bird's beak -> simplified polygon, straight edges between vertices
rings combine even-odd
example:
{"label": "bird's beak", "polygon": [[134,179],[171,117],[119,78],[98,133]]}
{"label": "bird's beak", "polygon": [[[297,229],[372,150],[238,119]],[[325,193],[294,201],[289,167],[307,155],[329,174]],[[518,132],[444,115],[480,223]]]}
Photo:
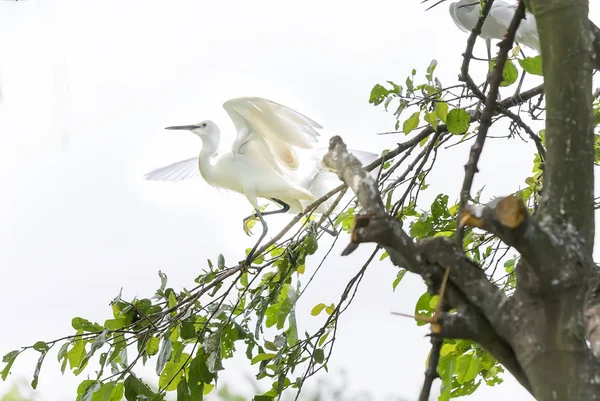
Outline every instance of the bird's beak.
{"label": "bird's beak", "polygon": [[180,126],[170,126],[165,128],[165,129],[172,130],[188,130],[190,131],[195,129],[198,128],[196,125],[184,125]]}

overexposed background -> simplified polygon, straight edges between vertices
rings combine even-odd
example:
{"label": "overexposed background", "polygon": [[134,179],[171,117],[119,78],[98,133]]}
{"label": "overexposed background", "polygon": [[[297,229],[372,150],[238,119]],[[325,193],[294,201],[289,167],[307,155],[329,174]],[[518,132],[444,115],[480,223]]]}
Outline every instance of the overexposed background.
{"label": "overexposed background", "polygon": [[[252,209],[242,196],[210,187],[200,180],[183,183],[144,182],[140,176],[149,170],[198,153],[201,141],[186,132],[165,131],[163,127],[211,119],[221,126],[224,139],[233,138],[233,126],[220,104],[235,96],[260,96],[275,100],[309,116],[334,133],[341,134],[350,146],[378,152],[403,140],[402,135],[375,136],[394,127],[393,115],[367,103],[372,85],[389,80],[402,82],[414,67],[421,78],[433,57],[439,61],[437,74],[446,86],[455,83],[467,35],[455,28],[444,4],[428,12],[419,0],[374,0],[367,3],[336,1],[196,1],[28,0],[0,2],[0,177],[2,185],[0,200],[0,302],[3,306],[0,354],[40,340],[50,340],[71,333],[70,319],[78,315],[101,322],[110,316],[109,301],[123,288],[124,296],[150,296],[159,284],[157,270],[166,272],[174,289],[189,286],[210,258],[214,260],[220,252],[230,264],[243,258],[243,250],[254,243],[241,230],[242,220]],[[429,343],[426,328],[417,328],[412,320],[391,316],[390,311],[410,312],[425,287],[417,277],[407,276],[394,294],[390,288],[396,269],[387,261],[371,265],[351,309],[343,317],[330,371],[348,371],[350,391],[366,390],[380,398],[390,395],[415,400],[421,385]],[[509,193],[530,174],[532,144],[495,140],[487,143],[475,188],[486,185],[486,197]],[[318,323],[308,312],[318,302],[336,302],[349,277],[355,274],[373,246],[366,245],[347,258],[334,257],[324,267],[296,309],[300,325],[311,327]],[[437,171],[429,178],[433,189],[424,196],[423,208],[438,191],[457,198],[468,147],[457,147],[441,156]],[[53,355],[48,357],[42,369],[38,391],[40,400],[73,400],[79,377],[61,376]],[[495,388],[482,388],[468,400],[531,399],[507,374],[505,383]],[[0,382],[1,395],[16,378],[31,378],[37,356],[34,351],[18,358],[9,382]],[[227,364],[224,381],[255,372],[242,358]],[[591,1],[591,18],[600,23],[600,4]],[[273,220],[272,229],[287,221],[288,217]],[[338,242],[337,255],[347,241],[346,236]],[[483,55],[482,43],[476,49]]]}

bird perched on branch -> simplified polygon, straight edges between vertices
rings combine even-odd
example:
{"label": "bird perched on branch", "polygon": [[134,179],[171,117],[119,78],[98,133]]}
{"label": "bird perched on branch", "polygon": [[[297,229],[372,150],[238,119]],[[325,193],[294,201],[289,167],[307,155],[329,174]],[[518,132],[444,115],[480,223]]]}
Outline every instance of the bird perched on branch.
{"label": "bird perched on branch", "polygon": [[[482,27],[480,37],[485,39],[488,52],[488,57],[491,58],[491,39],[503,39],[513,18],[517,8],[517,4],[513,4],[500,0],[495,0],[489,13]],[[460,0],[449,4],[449,12],[454,22],[462,31],[471,33],[483,11],[479,0]],[[526,16],[520,23],[515,36],[515,42],[525,45],[533,49],[539,53],[540,49],[539,38],[535,18],[532,13],[526,12]]]}
{"label": "bird perched on branch", "polygon": [[[482,28],[482,32],[480,36],[485,39],[487,48],[488,56],[491,60],[491,53],[490,44],[491,39],[502,39],[508,28],[516,10],[517,5],[506,2],[502,0],[495,0]],[[481,3],[477,0],[460,0],[450,4],[449,9],[451,15],[456,25],[462,30],[469,33],[475,26],[481,14]],[[521,20],[519,28],[516,33],[515,42],[523,44],[535,50],[540,53],[539,37],[535,18],[530,12],[526,12],[525,20]],[[589,19],[590,34],[592,39],[593,53],[593,61],[594,69],[600,70],[600,28]],[[427,10],[431,9],[448,0],[436,0]],[[426,3],[431,0],[422,0],[422,3]]]}
{"label": "bird perched on branch", "polygon": [[[200,137],[203,143],[199,156],[180,161],[147,173],[144,177],[149,180],[166,181],[180,181],[200,175],[211,185],[235,191],[244,194],[255,210],[255,214],[244,219],[244,229],[248,233],[247,223],[257,216],[263,227],[262,234],[246,259],[247,265],[251,262],[254,253],[267,232],[268,228],[263,216],[291,211],[298,213],[303,211],[304,207],[341,183],[336,175],[325,168],[321,161],[327,150],[314,148],[318,142],[320,125],[311,119],[287,107],[272,101],[256,97],[233,98],[222,104],[235,125],[237,134],[230,151],[219,153],[220,130],[214,122],[206,120],[196,124],[166,127],[170,130],[188,130]],[[282,207],[276,211],[260,212],[258,198],[270,199]],[[351,151],[364,163],[369,163],[378,157],[374,153]],[[321,213],[327,211],[331,201],[322,203],[316,211]]]}

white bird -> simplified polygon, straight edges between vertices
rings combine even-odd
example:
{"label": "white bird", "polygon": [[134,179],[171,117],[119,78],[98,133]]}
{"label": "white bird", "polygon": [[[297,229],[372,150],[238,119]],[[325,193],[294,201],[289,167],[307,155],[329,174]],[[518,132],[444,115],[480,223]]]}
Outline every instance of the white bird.
{"label": "white bird", "polygon": [[[255,214],[244,219],[244,229],[251,218],[258,217],[263,227],[263,232],[246,259],[248,265],[251,261],[255,251],[267,232],[267,225],[262,216],[289,211],[300,212],[309,203],[341,183],[336,175],[322,166],[321,159],[328,149],[316,149],[314,145],[318,142],[320,125],[309,118],[289,108],[269,100],[256,97],[230,99],[222,105],[232,120],[238,133],[229,152],[218,153],[221,138],[219,128],[213,121],[206,120],[194,125],[171,126],[166,128],[172,130],[188,130],[200,137],[203,143],[199,156],[177,162],[150,172],[144,176],[147,180],[176,181],[192,178],[200,174],[206,182],[214,186],[232,190],[244,194],[255,210]],[[269,199],[281,205],[282,209],[261,213],[257,198]],[[376,159],[377,155],[365,152],[351,151],[366,164]],[[322,213],[328,209],[330,202],[321,205],[317,211]]]}
{"label": "white bird", "polygon": [[[485,39],[489,57],[491,58],[490,45],[491,39],[503,39],[506,34],[517,8],[517,4],[512,4],[501,0],[495,0],[489,13],[483,25],[480,36]],[[452,2],[449,7],[450,14],[455,24],[464,32],[471,32],[475,26],[481,14],[482,9],[479,0],[460,0],[457,2]],[[515,36],[515,42],[528,46],[539,53],[540,49],[539,37],[536,24],[535,18],[533,14],[526,12],[525,17],[520,23]]]}

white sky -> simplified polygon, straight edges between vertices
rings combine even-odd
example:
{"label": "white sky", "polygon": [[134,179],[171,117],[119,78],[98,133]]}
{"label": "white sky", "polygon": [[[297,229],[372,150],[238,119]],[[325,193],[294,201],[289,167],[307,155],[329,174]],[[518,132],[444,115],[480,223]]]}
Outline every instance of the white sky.
{"label": "white sky", "polygon": [[[48,340],[71,333],[70,319],[76,315],[103,322],[110,314],[108,303],[122,288],[125,296],[150,296],[159,284],[157,270],[166,272],[174,289],[189,285],[206,263],[222,252],[230,263],[239,260],[255,240],[242,234],[241,221],[252,209],[242,196],[211,188],[200,180],[180,184],[144,183],[140,175],[155,167],[197,154],[200,142],[188,133],[165,131],[163,127],[212,119],[222,127],[224,137],[233,136],[233,127],[220,105],[230,97],[262,96],[292,107],[339,134],[353,147],[378,152],[402,140],[400,136],[377,136],[373,133],[392,130],[393,116],[367,103],[372,85],[389,80],[403,81],[414,66],[421,78],[432,57],[439,61],[438,73],[445,86],[455,82],[467,37],[452,24],[445,4],[427,13],[418,0],[375,0],[366,6],[346,1],[140,1],[38,1],[0,2],[0,139],[0,166],[3,194],[0,198],[0,265],[4,328],[0,333],[0,354],[41,339]],[[341,321],[340,333],[330,368],[333,372],[348,371],[351,391],[368,390],[379,397],[391,394],[415,400],[421,385],[429,345],[424,328],[417,328],[411,320],[390,316],[390,311],[412,312],[416,300],[425,288],[417,277],[407,276],[395,294],[390,291],[396,269],[387,262],[371,265],[353,305]],[[510,192],[530,173],[532,143],[489,141],[475,187],[486,184],[486,197]],[[313,326],[319,322],[307,313],[318,302],[336,302],[348,278],[355,274],[373,246],[365,245],[349,258],[332,258],[300,302],[297,313],[301,326]],[[464,146],[442,155],[423,206],[440,190],[457,197],[467,150]],[[52,355],[42,369],[38,394],[40,400],[74,399],[75,385],[82,379],[60,373]],[[504,385],[493,389],[482,389],[467,400],[531,399],[509,376]],[[11,378],[32,377],[35,354],[18,358]],[[229,364],[225,378],[253,371],[239,358]],[[592,4],[592,20],[600,21],[600,4]],[[1,395],[11,384],[0,382]],[[288,218],[272,223],[273,231]]]}

